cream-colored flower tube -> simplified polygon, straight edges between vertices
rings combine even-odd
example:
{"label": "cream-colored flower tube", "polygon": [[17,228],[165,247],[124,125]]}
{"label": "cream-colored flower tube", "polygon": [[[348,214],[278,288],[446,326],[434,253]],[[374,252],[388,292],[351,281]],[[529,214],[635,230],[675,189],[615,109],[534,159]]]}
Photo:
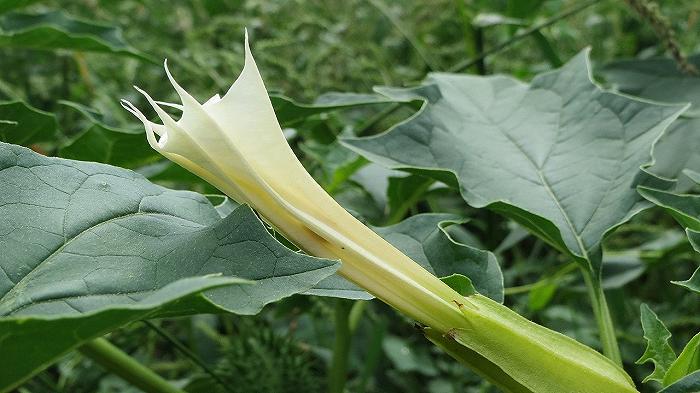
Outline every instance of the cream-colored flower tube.
{"label": "cream-colored flower tube", "polygon": [[[246,33],[244,67],[239,77],[222,98],[216,95],[202,105],[177,83],[165,65],[168,77],[183,104],[165,104],[182,109],[182,117],[175,122],[147,93],[139,89],[164,123],[154,124],[129,102],[122,100],[122,105],[144,123],[149,144],[166,157],[206,180],[235,200],[253,207],[273,226],[303,250],[316,256],[342,260],[340,274],[400,311],[437,332],[464,345],[490,361],[498,360],[494,367],[510,375],[518,375],[518,382],[535,392],[544,391],[538,387],[574,383],[570,378],[559,378],[561,364],[567,364],[577,384],[576,389],[559,391],[601,392],[600,387],[615,387],[620,392],[636,392],[627,375],[600,354],[566,337],[525,320],[507,308],[480,295],[472,299],[476,307],[463,307],[464,298],[356,219],[344,209],[315,182],[296,157],[285,139],[249,47]],[[508,360],[495,355],[515,338],[530,352],[508,351]],[[528,359],[550,359],[546,366],[528,364]],[[479,330],[488,329],[504,334],[500,339]],[[538,385],[537,379],[551,378],[548,384]],[[528,376],[530,367],[542,368]]]}

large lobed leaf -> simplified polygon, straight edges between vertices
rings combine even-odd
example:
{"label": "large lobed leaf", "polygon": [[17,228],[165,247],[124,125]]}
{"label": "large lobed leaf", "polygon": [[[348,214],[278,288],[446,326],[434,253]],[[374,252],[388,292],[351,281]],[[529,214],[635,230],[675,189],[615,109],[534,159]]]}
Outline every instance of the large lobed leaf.
{"label": "large lobed leaf", "polygon": [[539,75],[528,85],[506,76],[483,77],[451,74],[431,74],[423,86],[410,89],[381,89],[382,93],[396,99],[425,99],[422,110],[411,119],[376,137],[345,140],[346,145],[373,161],[393,168],[419,172],[458,185],[465,200],[474,207],[490,207],[515,220],[549,243],[581,260],[588,260],[595,271],[600,267],[600,243],[605,234],[649,205],[636,193],[635,186],[648,178],[639,168],[652,160],[650,154],[653,143],[684,108],[648,103],[602,90],[591,80],[588,51],[584,51],[558,70]]}
{"label": "large lobed leaf", "polygon": [[[31,347],[46,340],[46,336],[32,336],[27,332],[35,331],[40,334],[57,321],[68,317],[81,334],[69,335],[45,357],[24,360],[28,363],[12,380],[0,380],[0,387],[14,384],[18,375],[26,376],[86,339],[117,328],[125,321],[141,318],[134,310],[145,310],[158,315],[180,315],[217,310],[248,314],[256,314],[265,304],[309,289],[339,268],[337,262],[314,258],[291,251],[271,237],[263,225],[247,206],[239,206],[223,220],[205,197],[191,192],[169,190],[151,183],[136,173],[107,165],[45,157],[19,146],[0,143],[0,250],[0,320],[5,327],[0,332],[4,362],[12,363],[16,361],[5,348],[10,343]],[[207,289],[211,282],[200,282],[195,286],[175,283],[187,278],[219,273],[253,281],[252,285],[235,285],[206,291],[203,298],[207,302],[178,300],[173,288],[180,288],[182,297]],[[95,314],[114,308],[125,310],[114,324],[106,323]],[[27,330],[23,321],[32,320],[36,330]],[[173,301],[166,313],[160,308],[167,302]],[[156,302],[166,292],[168,301]]]}

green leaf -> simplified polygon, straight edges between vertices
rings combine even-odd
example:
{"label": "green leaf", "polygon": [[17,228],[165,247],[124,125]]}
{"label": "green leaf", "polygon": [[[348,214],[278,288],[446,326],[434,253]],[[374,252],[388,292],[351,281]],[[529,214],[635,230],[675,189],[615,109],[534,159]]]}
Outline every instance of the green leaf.
{"label": "green leaf", "polygon": [[556,292],[558,285],[557,281],[547,281],[534,287],[528,294],[528,307],[530,311],[535,312],[540,310],[546,307],[554,296]]}
{"label": "green leaf", "polygon": [[591,81],[588,51],[584,51],[558,70],[538,75],[529,85],[505,76],[482,77],[451,74],[431,74],[423,86],[411,89],[382,89],[378,91],[393,98],[410,98],[426,100],[422,110],[409,120],[376,137],[344,140],[347,145],[372,161],[394,168],[435,177],[450,184],[458,183],[463,198],[474,207],[489,207],[513,219],[555,247],[570,254],[581,262],[587,260],[590,268],[600,271],[600,244],[604,235],[649,205],[635,191],[635,185],[648,179],[639,167],[651,161],[650,152],[654,142],[683,109],[677,106],[661,106],[604,91]]}
{"label": "green leaf", "polygon": [[[648,169],[655,174],[667,178],[680,179],[675,189],[682,191],[690,189],[694,183],[681,173],[684,168],[700,171],[700,135],[697,131],[700,127],[700,77],[682,73],[673,59],[653,58],[641,60],[626,60],[614,62],[602,67],[600,73],[609,82],[623,92],[652,100],[667,102],[691,102],[691,107],[683,115],[670,126],[668,131],[662,136],[654,148],[655,164]],[[697,66],[700,66],[700,55],[695,55],[689,60]]]}
{"label": "green leaf", "polygon": [[639,193],[647,199],[657,205],[662,207],[680,223],[684,227],[694,231],[700,231],[700,195],[679,194],[667,191],[654,189],[649,187],[639,187]]}
{"label": "green leaf", "polygon": [[89,122],[89,126],[59,149],[58,155],[64,158],[98,162],[128,168],[135,168],[159,161],[163,158],[145,142],[146,138],[143,128],[133,129],[127,129],[108,125],[99,113],[92,109],[77,103],[62,101],[62,104],[78,111]]}
{"label": "green leaf", "polygon": [[636,362],[638,364],[643,364],[650,361],[654,364],[654,371],[642,381],[645,382],[653,380],[661,382],[667,370],[676,359],[676,356],[668,341],[672,335],[656,315],[646,304],[642,304],[640,308],[641,312],[641,322],[647,344],[647,348],[643,354]]}
{"label": "green leaf", "polygon": [[9,391],[33,375],[57,360],[65,353],[92,339],[99,337],[117,328],[139,320],[201,312],[220,312],[201,292],[219,287],[249,285],[245,280],[229,277],[208,277],[187,278],[172,282],[132,302],[115,304],[108,307],[81,314],[53,316],[49,315],[0,318],[0,345],[2,349],[3,363],[12,364],[12,367],[0,367],[0,392]]}
{"label": "green leaf", "polygon": [[682,117],[674,121],[668,129],[655,145],[653,153],[654,159],[654,164],[648,168],[649,172],[661,177],[672,179],[678,179],[674,189],[679,192],[683,192],[691,189],[696,183],[683,171],[689,169],[695,171],[700,171],[700,133],[697,132],[700,128],[700,118],[688,118]]}
{"label": "green leaf", "polygon": [[463,275],[459,274],[453,274],[448,276],[440,278],[441,280],[461,295],[465,297],[477,293],[477,292],[469,278]]}
{"label": "green leaf", "polygon": [[322,144],[310,141],[300,145],[301,150],[309,157],[319,164],[322,174],[322,185],[328,192],[332,194],[354,173],[361,167],[366,164],[366,160],[359,156],[355,153],[336,142],[329,144]]}
{"label": "green leaf", "polygon": [[[700,252],[700,195],[679,194],[647,187],[640,187],[638,191],[644,197],[657,205],[662,207],[684,227],[689,240],[695,251]],[[700,293],[700,266],[687,281],[673,281],[674,284],[681,285],[694,292]],[[686,172],[696,181],[696,175],[692,172]]]}
{"label": "green leaf", "polygon": [[416,175],[408,175],[410,176],[399,177],[395,176],[389,177],[389,181],[387,191],[388,223],[394,223],[398,222],[406,216],[410,210],[423,196],[434,182],[432,178]]}
{"label": "green leaf", "polygon": [[458,224],[464,222],[459,217],[448,214],[420,214],[411,217],[398,224],[386,227],[373,227],[374,231],[426,269],[438,277],[450,276],[456,273],[468,277],[478,292],[499,302],[503,302],[503,276],[495,256],[490,252],[481,250],[454,241],[446,231],[446,227],[452,224]]}
{"label": "green leaf", "polygon": [[663,379],[663,385],[667,386],[700,369],[700,333],[698,333],[689,341],[676,360],[669,367]]}
{"label": "green leaf", "polygon": [[691,374],[685,377],[671,385],[665,388],[657,393],[696,393],[700,392],[700,371],[696,371]]}
{"label": "green leaf", "polygon": [[286,96],[271,93],[270,98],[279,122],[284,126],[290,126],[302,121],[306,118],[317,114],[329,112],[335,110],[375,104],[389,103],[393,101],[385,97],[375,94],[367,94],[349,93],[331,92],[319,96],[314,103],[310,104],[300,103]]}
{"label": "green leaf", "polygon": [[[188,191],[173,191],[153,184],[134,172],[108,165],[45,157],[19,146],[0,143],[0,250],[0,321],[17,320],[32,316],[49,322],[71,317],[86,335],[102,333],[120,326],[87,323],[80,319],[109,308],[128,308],[154,296],[170,284],[186,278],[218,273],[254,281],[254,285],[229,287],[205,291],[205,298],[219,310],[254,315],[266,304],[309,289],[337,270],[339,263],[299,254],[283,246],[271,236],[249,207],[240,206],[223,219],[204,196]],[[43,336],[28,336],[22,323],[16,322],[13,329],[1,329],[0,338],[13,342],[25,336],[33,340],[24,344],[28,348]],[[215,310],[181,301],[167,316],[182,315]],[[34,365],[34,371],[47,364],[43,361]],[[15,362],[3,352],[3,361]]]}
{"label": "green leaf", "polygon": [[93,21],[80,20],[60,11],[53,11],[44,13],[36,14],[13,12],[0,16],[0,47],[27,48],[46,50],[64,49],[91,52],[103,52],[130,56],[149,61],[154,62],[151,58],[131,47],[123,40],[121,29],[111,26],[97,23]]}
{"label": "green leaf", "polygon": [[[680,71],[675,60],[668,58],[653,58],[641,60],[635,59],[616,61],[605,65],[599,72],[606,80],[623,92],[656,101],[672,103],[692,103],[690,109],[684,113],[684,116],[693,117],[700,117],[700,77],[684,73]],[[697,67],[700,67],[700,55],[690,56],[689,61]]]}
{"label": "green leaf", "polygon": [[0,141],[25,146],[36,143],[50,141],[55,139],[57,134],[58,126],[55,116],[53,114],[36,109],[21,101],[12,101],[10,102],[0,102]]}
{"label": "green leaf", "polygon": [[[688,280],[678,281],[672,281],[674,284],[682,286],[696,293],[700,294],[700,267],[698,267],[691,276]],[[688,235],[691,240],[691,243],[696,251],[700,250],[700,248],[698,248],[698,244],[700,244],[700,233],[692,231],[688,231]]]}

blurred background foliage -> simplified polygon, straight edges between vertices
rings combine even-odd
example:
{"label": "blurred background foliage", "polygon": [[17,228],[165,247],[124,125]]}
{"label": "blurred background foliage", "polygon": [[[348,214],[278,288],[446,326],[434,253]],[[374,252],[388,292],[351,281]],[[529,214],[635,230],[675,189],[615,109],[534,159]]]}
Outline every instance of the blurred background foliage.
{"label": "blurred background foliage", "polygon": [[[406,86],[419,83],[428,72],[444,71],[508,41],[528,27],[551,19],[564,10],[580,7],[578,11],[494,53],[464,71],[476,74],[508,73],[524,80],[560,65],[589,45],[596,70],[615,60],[666,55],[666,47],[652,26],[622,1],[593,1],[588,8],[572,0],[437,0],[428,2],[411,0],[244,0],[240,1],[88,0],[51,1],[0,0],[0,140],[27,145],[44,154],[103,162],[131,168],[169,186],[213,193],[217,191],[168,163],[148,148],[140,124],[118,105],[120,97],[147,107],[131,85],[144,87],[161,101],[178,102],[161,66],[165,57],[178,81],[202,101],[227,90],[243,65],[243,28],[248,29],[254,53],[288,137],[310,172],[347,208],[372,225],[389,225],[420,212],[447,212],[471,219],[467,224],[450,226],[449,232],[455,240],[496,252],[505,276],[506,304],[532,320],[598,348],[595,322],[579,274],[559,254],[512,223],[488,211],[470,209],[453,188],[374,166],[337,144],[338,135],[378,133],[415,112],[415,102],[388,112],[389,104],[353,105],[377,98],[326,94],[330,92],[370,93],[375,85]],[[338,309],[346,308],[353,336],[349,352],[347,392],[487,392],[496,390],[433,348],[407,321],[378,302],[347,304],[333,300],[298,296],[266,308],[259,317],[206,316],[134,324],[111,335],[113,342],[191,392],[327,392],[326,378],[334,346],[334,324]],[[619,331],[625,367],[640,382],[650,367],[633,365],[645,348],[639,321],[639,304],[648,302],[673,334],[674,348],[681,348],[700,324],[697,295],[668,282],[688,278],[698,262],[681,229],[657,208],[634,218],[607,241],[606,284]],[[26,392],[114,392],[132,389],[74,353],[21,387]],[[658,2],[681,48],[687,54],[700,52],[700,4],[695,0]],[[24,140],[12,140],[9,130],[18,126],[31,131]],[[195,354],[188,358],[174,343],[182,343]]]}

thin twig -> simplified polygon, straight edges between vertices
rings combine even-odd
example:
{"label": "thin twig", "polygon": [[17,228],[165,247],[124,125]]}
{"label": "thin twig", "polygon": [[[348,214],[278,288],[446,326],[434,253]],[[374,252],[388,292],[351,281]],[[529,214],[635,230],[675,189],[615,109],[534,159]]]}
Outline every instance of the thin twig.
{"label": "thin twig", "polygon": [[186,357],[198,366],[211,377],[227,391],[232,392],[232,391],[225,381],[210,368],[204,361],[185,345],[166,331],[148,320],[144,320],[143,323],[171,344]]}
{"label": "thin twig", "polygon": [[403,27],[403,25],[391,12],[381,0],[369,0],[369,3],[375,7],[380,13],[384,15],[397,30],[401,33],[414,49],[418,55],[422,60],[430,72],[438,69],[437,65],[433,62],[421,42],[413,34]]}
{"label": "thin twig", "polygon": [[459,72],[483,60],[487,57],[500,52],[517,42],[540,30],[550,26],[559,21],[575,14],[601,1],[602,0],[594,0],[582,3],[568,10],[558,14],[538,24],[532,26],[519,32],[512,37],[510,39],[487,50],[482,52],[477,56],[459,63],[448,70],[451,72]]}

